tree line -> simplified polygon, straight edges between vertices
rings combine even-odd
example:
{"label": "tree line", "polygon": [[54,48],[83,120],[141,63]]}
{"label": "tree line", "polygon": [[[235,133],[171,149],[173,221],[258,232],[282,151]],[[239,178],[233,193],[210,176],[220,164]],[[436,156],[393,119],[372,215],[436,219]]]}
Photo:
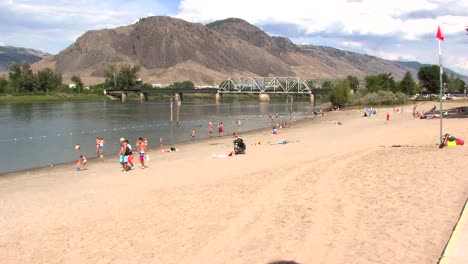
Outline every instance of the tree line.
{"label": "tree line", "polygon": [[[417,75],[418,83],[413,79],[412,73],[407,72],[401,81],[396,81],[391,73],[383,73],[376,75],[369,75],[364,78],[365,87],[361,87],[359,79],[355,76],[349,76],[345,79],[337,82],[331,81],[324,81],[321,88],[332,89],[330,96],[330,100],[337,105],[344,105],[349,103],[350,98],[349,93],[351,90],[356,94],[364,95],[382,92],[401,93],[407,96],[411,96],[424,90],[430,93],[439,93],[439,73],[440,69],[438,65],[431,66],[424,66],[420,68]],[[9,69],[8,78],[0,77],[0,93],[5,94],[20,94],[37,93],[64,92],[74,92],[79,93],[83,92],[84,85],[79,75],[75,75],[71,76],[72,90],[69,86],[62,83],[62,75],[46,68],[33,73],[30,65],[26,63],[20,64],[11,64]],[[118,89],[122,90],[139,88],[146,89],[154,88],[151,84],[145,83],[139,78],[140,66],[124,64],[116,65],[114,64],[109,66],[104,72],[105,79],[104,83],[93,86],[89,89],[93,92],[100,93],[104,89]],[[465,81],[458,77],[448,75],[444,72],[443,79],[446,92],[463,92],[466,84]],[[163,88],[185,88],[194,89],[195,87],[192,81],[185,81],[181,82],[175,82]]]}
{"label": "tree line", "polygon": [[83,92],[84,85],[79,76],[75,75],[71,77],[71,80],[75,89],[70,89],[68,85],[64,85],[62,81],[62,75],[54,72],[49,68],[42,69],[34,73],[28,63],[19,64],[15,63],[10,66],[8,74],[8,78],[0,77],[0,93],[5,94],[35,94],[55,92],[76,92],[80,93]]}
{"label": "tree line", "polygon": [[[46,94],[58,92],[65,93],[83,93],[85,86],[78,74],[71,77],[71,85],[64,84],[61,74],[55,72],[49,68],[42,69],[34,73],[31,68],[30,64],[26,63],[19,64],[15,63],[10,66],[7,78],[0,76],[0,94],[11,94],[15,95],[32,94]],[[121,65],[112,64],[105,69],[104,74],[105,80],[103,83],[89,86],[86,93],[101,93],[105,89],[117,89],[122,90],[139,88],[142,89],[150,89],[154,87],[151,84],[142,82],[138,75],[141,68],[139,65],[119,64]],[[194,89],[195,85],[190,81],[185,81],[181,82],[175,82],[164,88],[185,88]]]}
{"label": "tree line", "polygon": [[[331,89],[329,100],[335,105],[342,106],[349,104],[357,105],[364,104],[399,104],[404,102],[407,98],[423,91],[433,94],[438,94],[440,90],[440,67],[437,65],[430,66],[424,66],[420,68],[417,74],[418,84],[413,78],[411,73],[407,71],[401,81],[396,81],[391,73],[384,73],[376,75],[369,75],[364,78],[365,87],[359,87],[359,80],[354,76],[349,76],[345,79],[336,82],[328,81],[323,82],[321,87]],[[447,93],[464,92],[466,88],[466,82],[459,77],[449,76],[444,72],[442,78],[444,85],[444,89],[443,93]],[[351,89],[354,93],[351,95]]]}

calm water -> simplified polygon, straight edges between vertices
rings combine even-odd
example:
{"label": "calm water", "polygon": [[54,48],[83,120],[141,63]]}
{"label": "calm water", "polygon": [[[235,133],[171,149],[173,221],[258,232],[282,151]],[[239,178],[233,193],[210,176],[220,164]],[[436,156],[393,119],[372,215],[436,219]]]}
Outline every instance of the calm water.
{"label": "calm water", "polygon": [[[270,126],[269,113],[279,113],[280,117],[277,122],[285,122],[289,120],[289,108],[286,102],[278,102],[260,103],[256,101],[236,101],[217,104],[213,100],[203,99],[184,100],[180,108],[180,125],[169,124],[170,106],[168,101],[129,102],[125,103],[108,101],[92,102],[68,102],[46,103],[0,104],[0,148],[2,152],[0,162],[0,173],[46,166],[77,160],[81,152],[89,159],[95,157],[95,136],[104,136],[105,142],[104,155],[115,155],[118,151],[118,141],[121,136],[129,139],[131,144],[140,136],[148,138],[150,147],[159,146],[159,138],[163,137],[163,142],[166,146],[176,143],[190,140],[192,127],[198,132],[196,138],[205,138],[209,136],[208,129],[208,121],[213,122],[214,135],[217,135],[217,124],[222,121],[225,126],[225,135],[229,135],[235,132],[243,132]],[[295,102],[293,106],[293,116],[297,119],[302,119],[309,113],[313,111],[311,105],[307,102]],[[74,151],[74,144],[81,144],[80,152]],[[235,123],[238,118],[242,121],[240,126]],[[174,106],[174,123],[176,119]]]}

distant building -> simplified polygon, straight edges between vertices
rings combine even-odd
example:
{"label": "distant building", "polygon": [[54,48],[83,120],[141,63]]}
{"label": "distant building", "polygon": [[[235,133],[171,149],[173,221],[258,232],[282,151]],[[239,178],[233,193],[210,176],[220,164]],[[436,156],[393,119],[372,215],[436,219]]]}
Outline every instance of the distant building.
{"label": "distant building", "polygon": [[163,88],[161,87],[166,87],[170,85],[169,83],[151,83],[151,86],[154,88],[159,87]]}

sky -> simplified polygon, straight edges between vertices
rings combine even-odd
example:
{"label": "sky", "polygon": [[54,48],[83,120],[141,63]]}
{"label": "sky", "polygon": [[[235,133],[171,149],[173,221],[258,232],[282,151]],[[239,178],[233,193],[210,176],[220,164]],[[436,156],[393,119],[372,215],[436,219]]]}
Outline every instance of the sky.
{"label": "sky", "polygon": [[0,0],[0,45],[7,45],[38,49],[52,54],[56,54],[70,45],[80,36],[89,30],[108,28],[132,24],[140,18],[150,16],[171,16],[194,22],[205,24],[216,20],[234,17],[240,18],[260,28],[271,35],[287,37],[297,44],[307,44],[327,46],[375,56],[391,60],[416,61],[421,63],[438,64],[439,60],[436,34],[439,24],[446,39],[441,44],[444,66],[468,76],[468,36],[465,29],[468,25],[468,0],[293,0],[284,1],[258,0],[138,0],[131,1],[118,0]]}

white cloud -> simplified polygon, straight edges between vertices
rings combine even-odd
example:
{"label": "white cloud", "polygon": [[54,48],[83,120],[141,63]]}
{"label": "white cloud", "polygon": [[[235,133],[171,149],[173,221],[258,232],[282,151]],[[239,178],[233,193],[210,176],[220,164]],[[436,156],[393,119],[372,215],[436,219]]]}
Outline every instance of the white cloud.
{"label": "white cloud", "polygon": [[[323,1],[318,4],[314,1],[290,0],[285,5],[282,1],[259,0],[243,0],[231,1],[209,0],[183,0],[180,5],[180,12],[178,16],[186,20],[202,22],[230,17],[240,17],[254,24],[263,24],[267,22],[283,22],[294,23],[303,27],[310,33],[330,30],[335,31],[339,30],[343,33],[353,33],[381,35],[395,33],[399,33],[410,39],[418,38],[429,33],[433,33],[438,24],[446,25],[446,33],[454,33],[459,26],[466,23],[466,17],[445,16],[435,19],[427,19],[405,20],[398,18],[404,14],[424,10],[436,10],[439,6],[432,0],[395,0],[391,1],[383,0],[365,0],[358,2],[350,2],[346,0],[331,0]],[[468,7],[468,2],[459,4]]]}
{"label": "white cloud", "polygon": [[[319,5],[316,1],[290,0],[286,2],[266,0],[238,0],[234,1],[212,0],[182,0],[178,17],[193,22],[209,22],[230,17],[236,17],[241,18],[255,25],[269,25],[269,32],[275,25],[293,25],[298,28],[303,36],[297,36],[298,31],[281,29],[282,34],[293,39],[320,45],[324,43],[339,48],[346,48],[389,59],[417,60],[423,63],[436,63],[433,49],[436,42],[435,35],[439,24],[446,37],[446,42],[451,42],[454,47],[462,34],[468,20],[468,7],[468,1],[453,1],[449,4],[444,0],[364,0],[360,1],[334,0],[321,1]],[[452,55],[466,58],[465,52],[461,53],[459,48],[455,48],[446,52],[459,52]],[[468,68],[462,72],[468,75]]]}
{"label": "white cloud", "polygon": [[342,41],[341,44],[342,46],[347,47],[359,48],[363,47],[363,44],[359,42],[353,41]]}
{"label": "white cloud", "polygon": [[[391,59],[417,60],[423,63],[437,63],[437,41],[435,37],[437,25],[441,25],[442,30],[446,37],[444,51],[447,66],[455,68],[468,75],[466,43],[462,43],[462,39],[468,39],[464,32],[468,19],[468,1],[424,0],[329,0],[320,2],[299,0],[278,1],[264,0],[181,0],[177,17],[193,22],[206,22],[233,17],[241,18],[255,25],[268,29],[267,33],[288,37],[300,43],[305,42],[318,45],[325,45]],[[164,4],[165,0],[137,0],[133,1],[111,0],[54,0],[2,0],[0,4],[0,33],[2,44],[35,48],[44,47],[46,52],[55,53],[65,48],[86,31],[94,29],[110,28],[131,24],[140,18],[150,15],[168,15],[170,11]]]}
{"label": "white cloud", "polygon": [[[0,35],[11,44],[17,46],[30,47],[35,44],[37,49],[40,45],[44,46],[46,38],[50,39],[46,51],[55,53],[65,48],[79,36],[90,30],[96,29],[111,28],[130,24],[149,13],[157,13],[163,16],[166,9],[160,2],[163,0],[140,0],[136,1],[106,0],[101,1],[97,0],[81,0],[77,1],[67,0],[58,0],[54,1],[42,0],[29,1],[29,0],[8,0],[0,2]],[[27,42],[23,41],[27,35],[32,41]],[[39,43],[33,38],[39,38]],[[56,43],[62,43],[60,46]]]}
{"label": "white cloud", "polygon": [[457,72],[468,72],[468,58],[464,57],[455,57],[452,56],[444,58],[444,64],[452,66],[451,67],[451,69],[456,71]]}
{"label": "white cloud", "polygon": [[377,56],[381,58],[389,60],[408,61],[413,61],[417,60],[417,57],[415,55],[411,54],[401,53],[397,52],[393,52],[377,51],[378,52],[373,52],[375,56]]}

